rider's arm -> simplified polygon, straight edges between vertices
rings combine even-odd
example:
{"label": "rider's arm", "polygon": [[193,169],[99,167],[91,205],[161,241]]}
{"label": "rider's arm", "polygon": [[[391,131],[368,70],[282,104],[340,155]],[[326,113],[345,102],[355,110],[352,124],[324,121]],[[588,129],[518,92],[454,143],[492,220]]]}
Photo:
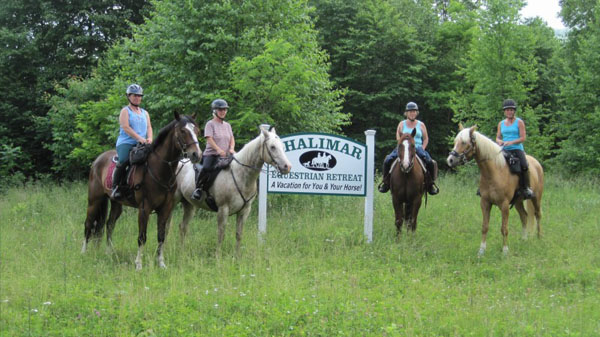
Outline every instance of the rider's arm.
{"label": "rider's arm", "polygon": [[398,125],[396,132],[396,138],[399,143],[402,133],[403,125],[403,121],[401,121]]}
{"label": "rider's arm", "polygon": [[496,143],[501,146],[505,145],[504,144],[502,137],[501,130],[501,123],[503,122],[500,122],[497,127]]}
{"label": "rider's arm", "polygon": [[150,143],[152,142],[153,138],[153,130],[151,125],[150,118],[148,112],[146,112],[147,126],[147,142]]}
{"label": "rider's arm", "polygon": [[216,150],[219,155],[219,156],[224,157],[226,156],[226,152],[217,145],[213,138],[213,137],[208,136],[206,137],[207,143],[209,143],[212,148]]}
{"label": "rider's arm", "polygon": [[421,122],[422,138],[422,146],[423,150],[425,150],[428,144],[428,136],[427,129],[424,123],[422,122]]}

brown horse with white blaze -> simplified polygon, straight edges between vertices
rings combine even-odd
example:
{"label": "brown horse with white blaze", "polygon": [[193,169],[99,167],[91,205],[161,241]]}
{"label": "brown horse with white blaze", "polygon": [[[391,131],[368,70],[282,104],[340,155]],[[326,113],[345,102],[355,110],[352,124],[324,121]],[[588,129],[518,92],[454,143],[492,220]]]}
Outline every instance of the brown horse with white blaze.
{"label": "brown horse with white blaze", "polygon": [[409,230],[415,232],[417,225],[417,217],[425,190],[424,179],[424,172],[422,166],[421,161],[417,160],[414,136],[417,132],[414,128],[411,134],[406,133],[402,134],[398,142],[398,157],[396,161],[392,166],[390,177],[390,186],[393,205],[395,213],[395,222],[398,238],[400,237],[404,220]]}
{"label": "brown horse with white blaze", "polygon": [[523,197],[515,194],[519,185],[519,176],[511,174],[500,146],[480,133],[476,131],[476,126],[469,128],[464,128],[460,124],[460,130],[454,141],[454,147],[447,159],[447,163],[451,168],[461,165],[474,158],[480,171],[480,180],[479,187],[481,196],[480,203],[483,216],[482,231],[482,239],[479,251],[479,256],[483,255],[486,249],[486,238],[489,227],[490,212],[492,205],[496,205],[501,211],[502,217],[503,253],[508,254],[508,223],[511,201],[517,210],[522,224],[523,238],[527,237],[527,225],[533,226],[535,217],[538,238],[542,235],[541,222],[542,211],[541,205],[544,183],[544,174],[542,166],[535,158],[529,155],[526,156],[529,166],[528,172],[530,180],[530,186],[533,191],[533,197],[526,202],[527,211],[523,204]]}
{"label": "brown horse with white blaze", "polygon": [[193,162],[198,162],[202,156],[197,137],[199,130],[193,117],[181,116],[175,111],[173,121],[161,130],[152,144],[152,149],[145,162],[134,167],[129,180],[133,187],[131,196],[122,200],[116,200],[110,199],[112,185],[110,175],[115,164],[113,158],[116,154],[115,150],[105,151],[92,164],[89,176],[87,216],[85,222],[85,237],[82,248],[82,254],[86,251],[88,241],[92,235],[98,239],[102,236],[109,200],[111,205],[107,225],[107,244],[112,247],[111,235],[115,224],[122,212],[122,205],[138,208],[138,223],[139,227],[138,244],[138,252],[135,262],[137,270],[142,269],[142,253],[146,240],[147,224],[151,211],[157,211],[157,224],[158,242],[157,255],[159,266],[165,268],[163,253],[163,246],[167,233],[167,226],[174,204],[174,194],[176,187],[177,166],[182,157],[188,158]]}

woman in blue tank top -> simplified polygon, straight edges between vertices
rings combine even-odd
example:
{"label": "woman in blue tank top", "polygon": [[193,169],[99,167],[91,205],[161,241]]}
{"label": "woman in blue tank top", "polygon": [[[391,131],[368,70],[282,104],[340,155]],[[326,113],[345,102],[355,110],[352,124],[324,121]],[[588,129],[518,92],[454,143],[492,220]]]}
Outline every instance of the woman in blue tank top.
{"label": "woman in blue tank top", "polygon": [[[424,123],[416,119],[419,113],[418,105],[413,102],[409,102],[406,106],[404,114],[406,118],[397,125],[396,138],[398,141],[403,133],[410,133],[415,129],[417,130],[415,137],[416,154],[424,161],[427,167],[426,182],[426,187],[429,194],[434,195],[439,193],[439,190],[435,183],[437,175],[437,164],[432,158],[429,153],[425,150],[428,144],[428,136],[427,129]],[[384,193],[389,190],[390,182],[389,172],[393,161],[398,157],[397,148],[396,146],[393,151],[385,158],[383,166],[383,178],[381,183],[378,188],[380,192]]]}
{"label": "woman in blue tank top", "polygon": [[516,111],[517,107],[515,101],[511,99],[507,99],[503,101],[503,110],[506,118],[498,123],[496,141],[503,149],[516,155],[519,159],[521,167],[521,175],[520,183],[521,193],[525,199],[530,199],[533,194],[529,184],[528,164],[523,144],[526,139],[526,130],[524,122],[520,118],[516,117]]}
{"label": "woman in blue tank top", "polygon": [[113,175],[113,186],[111,198],[117,199],[122,196],[118,186],[122,183],[123,177],[129,162],[129,153],[132,147],[138,142],[142,143],[151,144],[153,137],[153,132],[148,112],[139,106],[143,96],[143,88],[137,84],[131,84],[126,90],[126,94],[129,104],[121,110],[119,118],[120,129],[116,144],[116,149],[118,157],[118,162]]}

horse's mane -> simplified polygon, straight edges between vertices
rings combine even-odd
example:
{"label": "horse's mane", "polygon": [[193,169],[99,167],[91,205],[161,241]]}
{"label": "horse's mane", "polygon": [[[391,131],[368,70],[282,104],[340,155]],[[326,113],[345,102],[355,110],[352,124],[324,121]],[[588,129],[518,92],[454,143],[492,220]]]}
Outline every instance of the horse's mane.
{"label": "horse's mane", "polygon": [[182,115],[179,121],[175,120],[172,121],[160,130],[155,140],[153,140],[152,145],[153,149],[154,149],[159,146],[164,142],[168,135],[170,131],[174,128],[177,123],[193,123],[195,126],[196,124],[193,119],[187,116]]}
{"label": "horse's mane", "polygon": [[493,141],[484,135],[476,131],[474,133],[476,146],[481,156],[480,160],[494,160],[495,164],[499,167],[506,167],[506,161],[502,153],[502,148],[497,144]]}
{"label": "horse's mane", "polygon": [[241,150],[240,151],[236,153],[236,158],[242,162],[245,163],[249,162],[251,158],[250,159],[251,154],[257,152],[254,150],[262,144],[261,139],[262,136],[263,138],[262,131],[259,135],[249,142],[243,146]]}

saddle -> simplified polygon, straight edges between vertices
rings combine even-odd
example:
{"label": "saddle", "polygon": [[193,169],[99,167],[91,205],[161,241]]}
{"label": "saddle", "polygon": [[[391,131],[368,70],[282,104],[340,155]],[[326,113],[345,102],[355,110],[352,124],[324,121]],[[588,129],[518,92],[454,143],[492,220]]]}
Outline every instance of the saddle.
{"label": "saddle", "polygon": [[510,173],[515,174],[520,174],[522,170],[519,158],[515,155],[512,153],[502,149],[502,153],[506,161],[509,168]]}
{"label": "saddle", "polygon": [[[125,172],[125,178],[126,184],[119,187],[125,199],[131,199],[135,190],[139,189],[139,185],[133,186],[133,177],[136,171],[136,169],[140,164],[136,165],[128,165]],[[116,155],[112,157],[112,161],[108,168],[107,177],[105,183],[105,187],[110,190],[113,186],[113,181],[114,171],[118,162],[118,156]]]}
{"label": "saddle", "polygon": [[210,187],[212,186],[218,175],[222,170],[230,166],[230,165],[233,160],[233,155],[223,158],[219,158],[215,166],[211,169],[203,173],[202,178],[201,175],[203,168],[202,163],[198,163],[193,165],[195,173],[195,180],[197,183],[199,179],[202,179],[202,190],[206,195],[205,200],[210,209],[216,212],[218,208],[215,201],[213,196],[208,192]]}

